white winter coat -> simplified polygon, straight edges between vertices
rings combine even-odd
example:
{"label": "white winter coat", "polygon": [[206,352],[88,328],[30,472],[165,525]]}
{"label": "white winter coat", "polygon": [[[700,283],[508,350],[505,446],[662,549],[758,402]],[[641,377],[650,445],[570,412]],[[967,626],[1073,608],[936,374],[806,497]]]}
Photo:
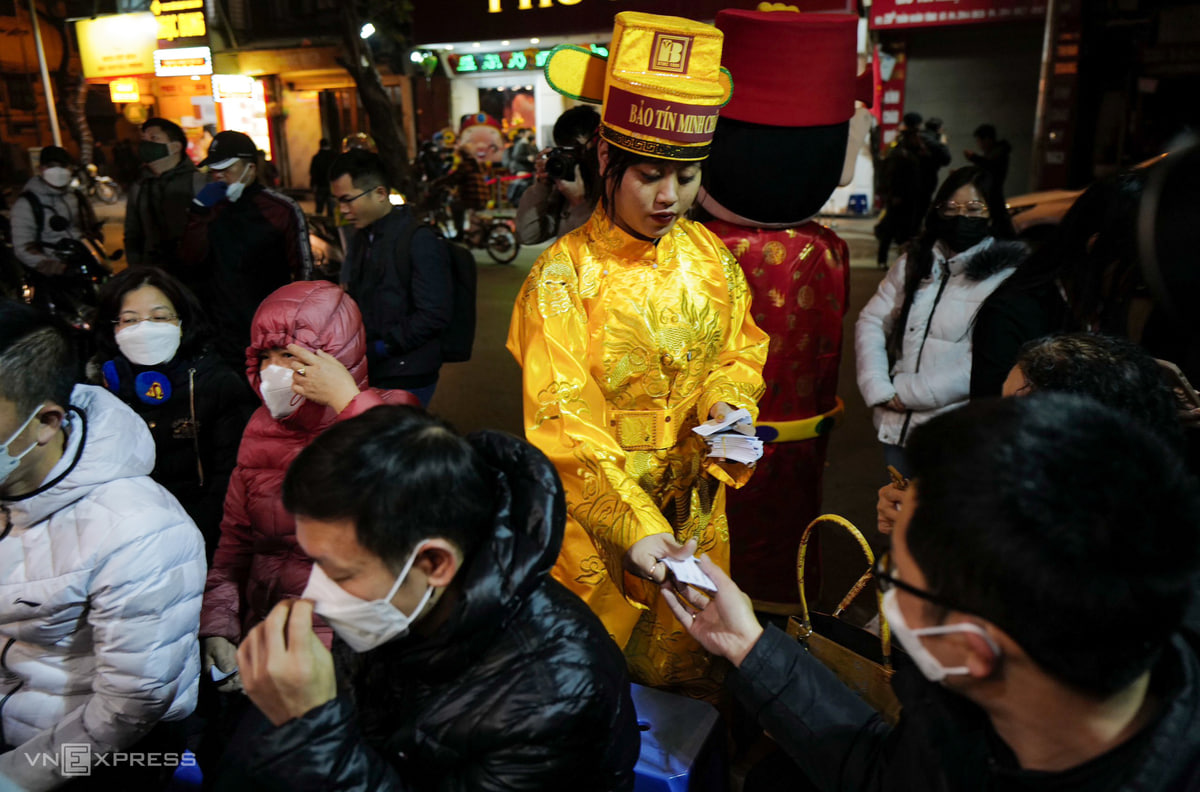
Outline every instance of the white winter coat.
{"label": "white winter coat", "polygon": [[[940,242],[935,245],[932,275],[920,284],[913,300],[903,338],[901,357],[889,368],[885,341],[903,306],[906,257],[898,259],[856,321],[855,344],[858,386],[867,405],[874,407],[874,421],[880,442],[902,446],[913,429],[938,414],[964,404],[969,398],[971,366],[971,331],[975,315],[983,301],[1013,272],[1025,249],[1014,243],[997,243],[990,236],[972,248],[955,255]],[[896,395],[909,410],[900,412],[878,406],[891,400]],[[949,278],[939,300],[937,295],[948,270]]]}
{"label": "white winter coat", "polygon": [[148,477],[155,463],[154,443],[144,420],[103,388],[77,385],[70,402],[86,415],[86,429],[73,411],[64,455],[46,481],[67,473],[61,482],[27,500],[5,501],[9,529],[0,541],[0,718],[3,742],[16,748],[0,756],[0,773],[29,790],[49,789],[64,782],[54,766],[25,758],[44,753],[57,758],[64,743],[89,744],[93,754],[127,749],[161,720],[181,720],[195,708],[199,675],[198,622],[206,573],[203,537],[174,497]]}

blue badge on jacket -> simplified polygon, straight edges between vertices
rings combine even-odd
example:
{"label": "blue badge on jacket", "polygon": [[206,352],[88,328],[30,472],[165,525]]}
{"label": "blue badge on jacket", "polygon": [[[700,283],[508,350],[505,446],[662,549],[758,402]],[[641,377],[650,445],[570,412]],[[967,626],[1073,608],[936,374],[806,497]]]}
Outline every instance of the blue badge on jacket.
{"label": "blue badge on jacket", "polygon": [[155,405],[163,403],[171,397],[172,389],[170,379],[164,374],[151,370],[139,374],[135,379],[134,386],[135,392],[141,402],[151,405]]}

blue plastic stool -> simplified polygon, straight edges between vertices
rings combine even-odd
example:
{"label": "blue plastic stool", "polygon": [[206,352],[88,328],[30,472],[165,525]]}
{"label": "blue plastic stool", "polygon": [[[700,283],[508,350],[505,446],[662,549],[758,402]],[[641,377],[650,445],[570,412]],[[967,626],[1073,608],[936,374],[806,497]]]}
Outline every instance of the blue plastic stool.
{"label": "blue plastic stool", "polygon": [[854,214],[863,215],[867,213],[868,203],[866,194],[858,193],[851,195],[848,200],[848,211]]}
{"label": "blue plastic stool", "polygon": [[641,730],[641,752],[635,768],[635,792],[727,792],[728,777],[719,714],[711,704],[634,684],[630,688]]}

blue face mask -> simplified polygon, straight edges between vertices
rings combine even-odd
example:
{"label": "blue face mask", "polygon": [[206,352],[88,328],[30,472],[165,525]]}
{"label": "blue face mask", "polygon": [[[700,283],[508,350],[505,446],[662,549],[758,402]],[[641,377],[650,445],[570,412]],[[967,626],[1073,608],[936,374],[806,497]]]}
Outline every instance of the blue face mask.
{"label": "blue face mask", "polygon": [[0,486],[4,483],[19,466],[21,460],[33,450],[37,445],[36,441],[18,455],[14,456],[9,452],[9,447],[37,416],[45,404],[38,406],[23,423],[6,441],[0,448]]}

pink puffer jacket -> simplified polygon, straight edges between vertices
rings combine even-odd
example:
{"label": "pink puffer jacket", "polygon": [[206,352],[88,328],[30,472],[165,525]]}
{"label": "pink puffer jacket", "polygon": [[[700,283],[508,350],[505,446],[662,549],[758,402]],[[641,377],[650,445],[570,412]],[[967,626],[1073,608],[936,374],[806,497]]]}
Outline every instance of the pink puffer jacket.
{"label": "pink puffer jacket", "polygon": [[[367,389],[366,337],[358,307],[339,287],[324,281],[294,282],[273,292],[258,308],[251,327],[251,344],[247,351],[247,375],[254,392],[259,393],[259,353],[293,343],[334,355],[354,376],[362,392],[341,412],[307,401],[294,414],[277,422],[263,405],[254,412],[243,434],[225,502],[219,543],[207,579],[200,624],[200,637],[221,636],[236,644],[282,599],[300,595],[307,583],[312,563],[297,544],[294,520],[282,505],[282,483],[291,461],[316,437],[334,422],[352,417],[381,404],[420,404],[408,391]],[[320,623],[318,633],[327,646],[333,640],[329,628]]]}

